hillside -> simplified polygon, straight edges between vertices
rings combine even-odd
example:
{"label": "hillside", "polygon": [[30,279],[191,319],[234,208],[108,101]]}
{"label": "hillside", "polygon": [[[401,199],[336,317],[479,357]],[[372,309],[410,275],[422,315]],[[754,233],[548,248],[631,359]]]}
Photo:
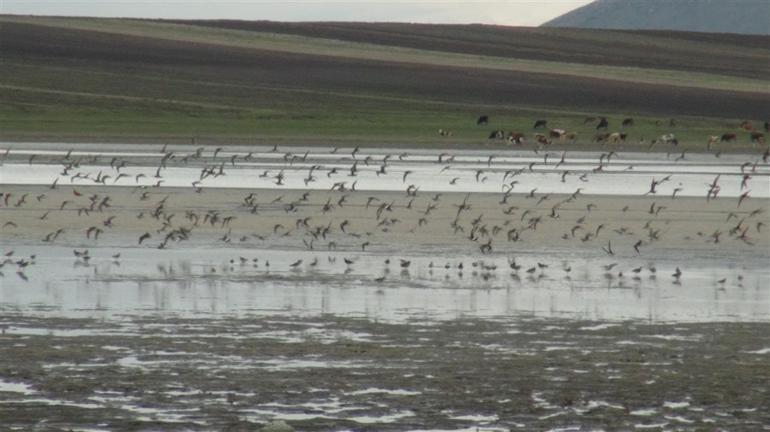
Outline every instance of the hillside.
{"label": "hillside", "polygon": [[[645,33],[549,28],[515,27],[480,25],[444,25],[426,24],[319,22],[297,23],[262,21],[195,20],[191,21],[167,21],[179,24],[243,31],[297,35],[312,38],[322,38],[352,42],[446,52],[543,61],[646,68],[650,66],[650,55],[655,59],[655,68],[716,73],[751,78],[770,79],[770,70],[756,58],[756,49],[769,54],[770,37],[759,37],[724,35],[695,35],[681,32]],[[654,53],[649,51],[650,45],[655,46]]]}
{"label": "hillside", "polygon": [[[770,45],[754,43],[756,38],[733,36],[712,41],[671,34],[640,35],[588,30],[536,29],[531,30],[478,26],[347,25],[222,22],[168,22],[164,21],[0,16],[0,139],[183,141],[325,143],[462,146],[487,145],[488,131],[477,128],[474,119],[481,113],[492,115],[489,128],[530,130],[535,117],[547,117],[562,127],[593,132],[582,124],[586,116],[637,116],[637,137],[672,132],[665,126],[669,117],[687,118],[688,130],[677,131],[681,137],[701,137],[734,127],[736,119],[763,120],[767,114],[768,74],[765,65]],[[605,62],[595,47],[614,53],[615,63]],[[639,46],[652,40],[662,49],[640,52]],[[438,137],[438,129],[452,129],[452,137]],[[712,58],[730,58],[733,65],[720,63]],[[518,35],[512,43],[504,35]]]}
{"label": "hillside", "polygon": [[674,1],[665,0],[597,0],[592,3],[563,15],[543,24],[544,27],[561,27],[607,29],[671,30],[699,32],[770,35],[770,3],[766,0],[681,0]]}

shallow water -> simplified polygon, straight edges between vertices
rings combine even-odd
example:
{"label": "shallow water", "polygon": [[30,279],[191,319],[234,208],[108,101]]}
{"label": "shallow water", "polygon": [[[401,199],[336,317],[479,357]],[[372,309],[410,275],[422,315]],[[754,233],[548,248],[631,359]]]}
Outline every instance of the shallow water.
{"label": "shallow water", "polygon": [[[193,182],[200,181],[200,187],[223,188],[248,188],[329,190],[336,182],[358,190],[387,191],[402,191],[412,184],[424,192],[479,192],[498,193],[513,187],[513,193],[528,193],[534,188],[539,193],[571,194],[580,187],[583,194],[641,196],[649,191],[651,182],[671,175],[670,180],[656,187],[657,196],[670,196],[676,188],[678,196],[704,196],[718,174],[721,197],[736,197],[748,190],[753,198],[770,198],[770,167],[755,157],[725,156],[719,159],[702,155],[693,155],[677,161],[677,155],[657,153],[626,153],[615,155],[598,171],[600,153],[579,152],[563,154],[556,152],[529,153],[456,151],[450,155],[427,151],[410,153],[364,150],[353,155],[342,151],[332,154],[328,150],[292,148],[293,153],[254,151],[247,162],[243,158],[248,152],[221,151],[215,158],[210,149],[200,157],[184,163],[170,159],[158,178],[154,175],[162,155],[156,151],[94,150],[84,149],[70,153],[70,160],[83,157],[80,167],[72,170],[69,175],[80,173],[92,177],[71,182],[70,176],[60,176],[61,165],[53,162],[68,154],[63,150],[10,149],[5,157],[6,161],[0,168],[0,184],[51,184],[57,177],[60,184],[89,185],[99,173],[113,175],[104,185],[126,186],[153,185],[162,180],[163,187],[190,187]],[[129,175],[114,182],[117,172],[108,165],[114,157],[129,162],[120,172]],[[201,168],[221,166],[225,175],[201,178]],[[38,160],[49,158],[47,163],[25,163],[32,154],[39,155]],[[179,147],[179,156],[193,154],[192,147]],[[386,174],[377,174],[387,156]],[[275,176],[281,171],[286,178],[278,185]],[[746,186],[742,188],[743,174],[751,174]],[[306,183],[309,171],[314,166],[313,180]],[[88,157],[99,157],[99,163],[89,163]],[[354,164],[356,168],[355,177],[350,173]],[[332,175],[327,175],[332,168],[338,171]],[[239,159],[231,163],[233,155]],[[522,170],[513,177],[509,174]]]}
{"label": "shallow water", "polygon": [[[4,275],[0,289],[0,308],[24,311],[35,316],[106,318],[122,314],[225,315],[281,315],[312,316],[330,314],[399,322],[417,317],[443,320],[461,317],[514,317],[518,315],[599,320],[641,320],[657,322],[770,321],[770,271],[761,260],[744,259],[740,267],[719,256],[688,257],[685,261],[658,257],[656,263],[647,260],[581,256],[574,252],[547,251],[518,255],[519,272],[510,269],[507,256],[456,255],[450,254],[394,257],[378,254],[214,248],[160,250],[92,248],[88,264],[74,256],[70,247],[50,246],[45,249],[17,246],[14,253],[19,258],[36,252],[35,264],[26,269],[27,281],[12,273]],[[677,265],[687,269],[678,284],[671,275]],[[400,258],[412,261],[408,269],[400,268]],[[293,268],[289,265],[301,258],[304,264]],[[110,256],[119,251],[122,257],[116,261]],[[536,263],[551,263],[541,270]],[[650,272],[650,264],[656,264],[656,273]],[[617,263],[609,272],[604,265]],[[355,261],[345,265],[344,258]],[[631,270],[642,267],[638,274]],[[384,276],[382,283],[374,280]]]}

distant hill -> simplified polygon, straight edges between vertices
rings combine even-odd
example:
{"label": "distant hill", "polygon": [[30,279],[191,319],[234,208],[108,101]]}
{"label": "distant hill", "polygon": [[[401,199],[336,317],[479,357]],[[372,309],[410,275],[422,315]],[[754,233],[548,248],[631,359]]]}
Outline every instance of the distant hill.
{"label": "distant hill", "polygon": [[720,33],[730,33],[770,35],[770,1],[765,0],[597,0],[591,3],[543,24],[546,27],[561,27],[642,30],[673,30]]}

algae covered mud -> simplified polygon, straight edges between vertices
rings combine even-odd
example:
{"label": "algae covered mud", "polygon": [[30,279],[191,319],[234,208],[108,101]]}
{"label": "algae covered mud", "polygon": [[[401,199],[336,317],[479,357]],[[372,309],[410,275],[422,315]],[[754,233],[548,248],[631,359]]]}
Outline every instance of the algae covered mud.
{"label": "algae covered mud", "polygon": [[440,431],[575,430],[767,430],[770,422],[766,409],[770,385],[770,260],[768,167],[761,155],[569,154],[510,155],[479,152],[361,152],[350,149],[198,149],[191,147],[60,148],[17,144],[3,157],[0,222],[3,226],[0,299],[0,430],[255,430],[274,420],[284,420],[297,430],[436,430]]}
{"label": "algae covered mud", "polygon": [[766,323],[659,324],[627,322],[606,323],[554,318],[546,320],[523,316],[498,320],[466,318],[444,321],[414,319],[400,324],[328,315],[312,317],[176,317],[170,314],[116,319],[42,319],[26,315],[5,317],[14,326],[2,338],[0,362],[0,417],[8,430],[253,430],[271,419],[284,419],[298,430],[487,430],[698,430],[717,428],[732,430],[764,430],[770,421],[766,409],[768,373],[766,365],[770,347]]}

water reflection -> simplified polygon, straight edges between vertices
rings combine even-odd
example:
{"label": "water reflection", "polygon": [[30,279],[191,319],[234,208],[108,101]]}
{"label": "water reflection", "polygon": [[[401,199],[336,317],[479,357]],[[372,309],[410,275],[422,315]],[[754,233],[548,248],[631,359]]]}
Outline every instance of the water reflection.
{"label": "water reflection", "polygon": [[[324,314],[365,317],[376,320],[397,321],[416,318],[451,319],[463,316],[492,317],[524,315],[600,320],[697,321],[763,321],[770,320],[770,271],[758,261],[739,267],[724,265],[719,257],[702,257],[679,262],[672,258],[661,259],[654,274],[643,261],[618,259],[610,272],[605,269],[606,259],[594,259],[557,252],[521,256],[522,271],[511,270],[505,257],[464,256],[451,256],[439,265],[429,256],[411,256],[409,269],[400,269],[397,263],[384,264],[386,257],[378,254],[349,254],[356,262],[348,266],[342,259],[328,260],[329,255],[290,251],[216,250],[125,251],[119,264],[110,259],[92,258],[88,264],[76,264],[68,248],[51,247],[37,257],[37,264],[28,271],[28,282],[7,274],[0,285],[0,309],[41,316],[110,318],[125,314],[236,315],[265,315],[280,314],[308,316]],[[537,262],[568,262],[569,274],[561,263],[526,274],[525,269]],[[315,256],[319,264],[313,267],[289,267],[299,256],[309,263]],[[677,265],[686,270],[679,285],[670,274]],[[247,254],[260,260],[241,263],[237,258]],[[108,257],[114,252],[106,248],[97,255]],[[637,275],[630,270],[643,266]],[[262,264],[269,257],[269,269]]]}

